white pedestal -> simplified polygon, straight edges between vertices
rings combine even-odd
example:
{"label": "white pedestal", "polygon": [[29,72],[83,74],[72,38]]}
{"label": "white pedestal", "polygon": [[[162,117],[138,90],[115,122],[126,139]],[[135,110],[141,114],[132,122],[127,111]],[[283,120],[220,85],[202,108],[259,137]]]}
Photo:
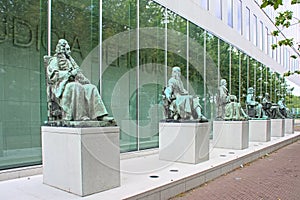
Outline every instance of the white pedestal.
{"label": "white pedestal", "polygon": [[267,142],[271,140],[271,124],[270,120],[249,120],[249,141],[258,142]]}
{"label": "white pedestal", "polygon": [[188,163],[196,164],[205,161],[209,159],[209,141],[210,123],[165,123],[161,122],[159,125],[159,159],[164,160],[181,162]]}
{"label": "white pedestal", "polygon": [[284,119],[285,127],[285,133],[288,134],[293,134],[294,132],[294,119]]}
{"label": "white pedestal", "polygon": [[285,130],[285,126],[284,119],[271,119],[271,136],[274,137],[283,137],[284,135]]}
{"label": "white pedestal", "polygon": [[103,127],[81,128],[57,127],[52,127],[42,126],[42,133],[43,161],[43,182],[46,184],[63,190],[80,196],[84,196],[99,192],[120,186],[120,161],[119,138],[119,127]]}
{"label": "white pedestal", "polygon": [[213,124],[213,147],[220,148],[236,149],[239,150],[243,149],[248,148],[249,144],[249,126],[248,121],[214,121]]}

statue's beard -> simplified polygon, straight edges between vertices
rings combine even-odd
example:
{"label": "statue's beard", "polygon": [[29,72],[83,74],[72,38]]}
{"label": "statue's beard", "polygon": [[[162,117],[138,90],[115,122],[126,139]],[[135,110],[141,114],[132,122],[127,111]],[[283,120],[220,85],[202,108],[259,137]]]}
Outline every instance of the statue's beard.
{"label": "statue's beard", "polygon": [[180,75],[176,74],[174,74],[173,77],[177,80],[181,80],[181,79]]}

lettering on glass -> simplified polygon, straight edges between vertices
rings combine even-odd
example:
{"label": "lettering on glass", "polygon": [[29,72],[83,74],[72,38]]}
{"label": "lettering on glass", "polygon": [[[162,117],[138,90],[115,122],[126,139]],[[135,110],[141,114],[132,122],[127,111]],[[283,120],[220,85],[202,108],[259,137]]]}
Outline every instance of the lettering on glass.
{"label": "lettering on glass", "polygon": [[[1,16],[0,21],[0,45],[6,42],[12,42],[12,45],[16,47],[26,48],[35,47],[36,51],[40,51],[42,47],[45,51],[47,46],[47,30],[41,30],[41,26],[29,22],[23,19],[13,16]],[[80,41],[77,35],[71,36],[68,35],[68,38],[73,37],[73,41],[71,49],[76,53],[80,54],[81,58],[84,56],[80,45]],[[56,41],[60,38],[67,38],[65,32],[59,32],[53,28],[51,35],[53,41]]]}

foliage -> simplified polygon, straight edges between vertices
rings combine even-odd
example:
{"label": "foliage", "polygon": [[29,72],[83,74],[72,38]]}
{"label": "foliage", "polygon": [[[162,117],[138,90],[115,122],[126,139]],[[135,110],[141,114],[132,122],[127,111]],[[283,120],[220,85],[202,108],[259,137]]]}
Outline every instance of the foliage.
{"label": "foliage", "polygon": [[[278,14],[275,18],[275,24],[278,28],[278,30],[274,30],[272,33],[273,36],[278,36],[282,29],[289,28],[289,27],[300,23],[300,20],[294,17],[293,16],[293,12],[289,10],[285,10],[278,13]],[[279,7],[279,6],[283,5],[283,1],[281,0],[262,0],[261,8],[265,8],[269,6],[273,7],[275,9],[273,10],[277,10]],[[272,44],[271,46],[273,50],[280,46],[284,45],[285,46],[293,46],[294,43],[293,38],[286,38],[282,40],[279,40],[277,44]],[[298,0],[291,0],[290,4],[292,5],[295,4],[300,4],[300,1]],[[295,19],[298,21],[294,24],[291,24],[291,23],[293,19]],[[292,55],[291,58],[296,59],[297,57],[296,55]],[[298,56],[299,58],[299,53]]]}

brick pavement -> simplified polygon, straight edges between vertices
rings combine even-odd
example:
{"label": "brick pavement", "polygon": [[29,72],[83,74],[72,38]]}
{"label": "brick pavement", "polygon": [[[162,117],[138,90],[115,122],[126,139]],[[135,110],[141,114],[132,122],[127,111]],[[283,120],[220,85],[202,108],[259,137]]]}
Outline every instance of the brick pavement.
{"label": "brick pavement", "polygon": [[193,190],[176,196],[171,200],[300,200],[300,139],[298,141],[280,149],[255,161],[247,164],[241,168],[235,170],[203,185]]}

